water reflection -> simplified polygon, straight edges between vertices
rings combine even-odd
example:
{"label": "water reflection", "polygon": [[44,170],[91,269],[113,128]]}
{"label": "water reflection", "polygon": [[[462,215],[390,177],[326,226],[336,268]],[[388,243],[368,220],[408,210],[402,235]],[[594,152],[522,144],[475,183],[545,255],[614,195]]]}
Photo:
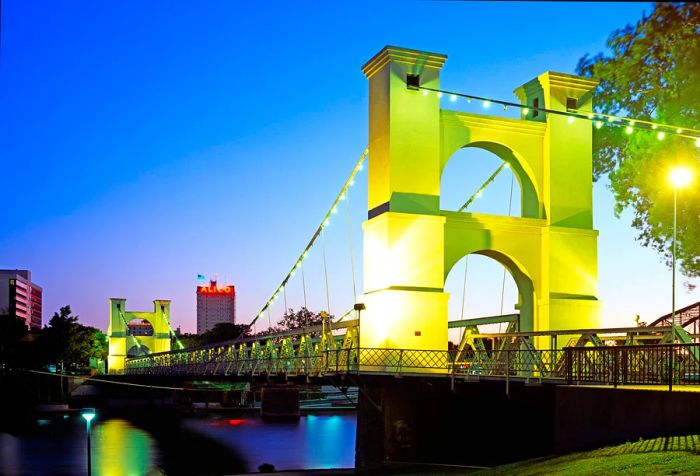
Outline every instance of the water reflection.
{"label": "water reflection", "polygon": [[[183,421],[184,428],[201,434],[234,450],[244,457],[247,471],[255,472],[262,463],[272,463],[277,470],[303,469],[354,468],[354,458],[356,418],[352,413],[338,415],[308,415],[295,422],[263,422],[257,415],[234,418],[190,418]],[[0,475],[64,475],[87,474],[87,462],[85,424],[77,414],[66,418],[60,417],[38,423],[19,437],[0,433]],[[167,467],[158,443],[150,433],[123,419],[101,419],[93,420],[92,443],[92,460],[93,474],[106,476],[121,475],[149,475],[164,474],[161,468]],[[211,448],[210,444],[205,442],[205,448]]]}
{"label": "water reflection", "polygon": [[[87,454],[85,424],[80,416],[75,415],[70,417],[38,420],[35,426],[20,437],[0,432],[0,475],[71,475],[87,473]],[[162,474],[158,466],[160,458],[156,443],[148,433],[121,419],[100,420],[95,419],[92,428],[92,462],[93,474],[109,476],[118,475],[145,475]]]}
{"label": "water reflection", "polygon": [[222,442],[234,448],[245,458],[248,471],[257,471],[258,466],[264,463],[273,464],[277,470],[306,469],[354,468],[356,421],[355,414],[349,413],[338,415],[309,415],[292,422],[264,422],[257,417],[231,420],[215,419],[190,419],[185,422],[186,427]]}
{"label": "water reflection", "polygon": [[153,440],[149,434],[141,429],[135,428],[125,420],[114,419],[107,421],[103,424],[96,427],[93,433],[93,465],[97,474],[105,476],[135,476],[149,474],[162,474],[157,466],[159,457]]}

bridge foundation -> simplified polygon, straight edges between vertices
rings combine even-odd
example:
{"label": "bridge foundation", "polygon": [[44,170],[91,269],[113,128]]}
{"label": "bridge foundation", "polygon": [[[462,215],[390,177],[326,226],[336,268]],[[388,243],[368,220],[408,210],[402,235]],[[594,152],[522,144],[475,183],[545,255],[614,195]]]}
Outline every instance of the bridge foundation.
{"label": "bridge foundation", "polygon": [[605,387],[584,387],[548,384],[528,385],[523,382],[510,382],[508,395],[503,381],[455,382],[453,386],[449,379],[423,378],[369,377],[363,376],[358,401],[356,459],[356,469],[361,470],[374,469],[391,462],[493,466],[536,457],[589,449],[652,437],[692,434],[700,429],[700,415],[696,410],[700,404],[700,392],[676,392]]}

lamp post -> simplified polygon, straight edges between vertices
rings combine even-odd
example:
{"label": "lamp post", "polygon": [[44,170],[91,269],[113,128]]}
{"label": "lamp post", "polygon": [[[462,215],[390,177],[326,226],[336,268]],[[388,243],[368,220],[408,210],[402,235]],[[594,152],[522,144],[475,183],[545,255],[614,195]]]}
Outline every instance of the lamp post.
{"label": "lamp post", "polygon": [[85,419],[86,423],[87,437],[87,472],[88,476],[91,476],[91,423],[92,419],[96,416],[95,408],[84,408],[81,413],[81,416]]}
{"label": "lamp post", "polygon": [[678,189],[686,186],[690,183],[692,176],[690,170],[684,167],[679,166],[672,169],[670,173],[670,181],[674,189],[673,227],[672,256],[672,300],[671,343],[675,343],[675,315],[676,307],[675,303],[676,291],[676,249],[677,219],[677,197]]}

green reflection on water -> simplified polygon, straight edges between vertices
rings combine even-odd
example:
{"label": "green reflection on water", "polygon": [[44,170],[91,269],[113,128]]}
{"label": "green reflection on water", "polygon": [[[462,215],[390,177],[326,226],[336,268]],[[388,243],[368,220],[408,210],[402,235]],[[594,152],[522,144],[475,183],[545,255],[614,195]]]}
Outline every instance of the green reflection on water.
{"label": "green reflection on water", "polygon": [[163,473],[156,467],[157,459],[154,441],[148,433],[132,426],[126,420],[114,419],[97,425],[92,434],[93,447],[92,458],[95,474],[102,476],[127,476],[154,475]]}

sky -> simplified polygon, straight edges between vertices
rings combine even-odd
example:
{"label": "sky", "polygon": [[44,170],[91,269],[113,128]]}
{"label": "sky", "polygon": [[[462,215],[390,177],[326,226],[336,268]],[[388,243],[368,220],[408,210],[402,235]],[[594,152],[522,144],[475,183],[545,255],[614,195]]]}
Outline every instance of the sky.
{"label": "sky", "polygon": [[[3,0],[0,58],[0,164],[3,198],[0,208],[0,268],[29,269],[44,292],[44,321],[67,303],[84,324],[108,328],[108,297],[127,298],[127,310],[150,310],[154,299],[172,299],[172,322],[184,331],[196,330],[196,278],[199,273],[236,286],[238,321],[248,323],[278,286],[321,221],[367,143],[368,83],[359,68],[386,44],[448,54],[441,81],[444,89],[514,101],[513,89],[547,70],[573,73],[580,57],[604,50],[608,34],[652,10],[651,3],[405,2],[190,2],[172,1],[34,2]],[[594,187],[594,220],[599,236],[599,281],[605,326],[632,325],[635,313],[648,321],[670,311],[671,272],[654,252],[636,242],[629,211],[615,218],[612,197],[603,180]],[[326,235],[310,253],[302,283],[297,274],[287,290],[287,307],[301,307],[305,285],[308,307],[342,314],[361,291],[362,221],[367,214],[366,175],[359,175],[350,193],[347,208],[334,217]],[[471,257],[465,287],[463,262],[449,275],[445,290],[451,293],[450,319],[500,313],[503,292],[503,312],[512,312],[516,291],[509,275],[503,287],[503,267],[485,257]],[[448,165],[443,180],[443,208],[457,208],[499,164],[498,158],[484,151],[463,150]],[[472,211],[508,214],[510,175],[503,173],[486,191]],[[679,284],[678,307],[700,300],[699,291],[687,292]],[[281,298],[271,309],[268,322],[277,320],[285,308]],[[329,284],[326,291],[323,263],[324,242]]]}

